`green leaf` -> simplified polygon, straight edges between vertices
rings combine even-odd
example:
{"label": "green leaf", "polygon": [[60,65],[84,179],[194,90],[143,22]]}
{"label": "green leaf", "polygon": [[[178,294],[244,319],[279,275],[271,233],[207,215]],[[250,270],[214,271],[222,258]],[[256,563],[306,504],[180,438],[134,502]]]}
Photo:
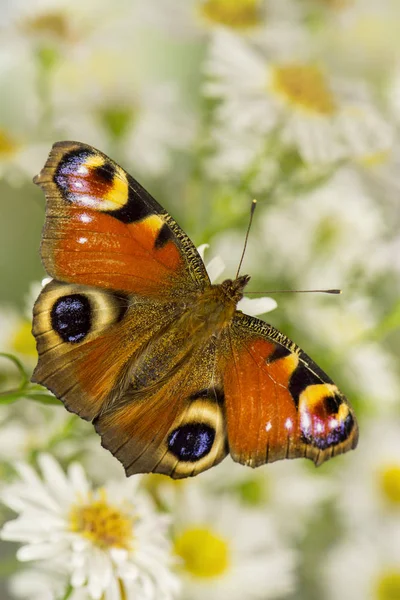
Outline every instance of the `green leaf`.
{"label": "green leaf", "polygon": [[11,390],[13,391],[9,391],[0,393],[0,404],[4,405],[12,403],[18,400],[23,398],[24,396],[23,392],[20,391],[22,390]]}
{"label": "green leaf", "polygon": [[43,404],[52,405],[56,405],[60,406],[61,402],[52,394],[47,394],[44,392],[36,391],[32,390],[25,393],[24,397],[35,401]]}
{"label": "green leaf", "polygon": [[43,404],[52,405],[60,405],[60,401],[51,394],[45,392],[41,386],[32,386],[20,389],[12,390],[8,390],[0,393],[0,404],[6,405],[22,399],[29,399]]}
{"label": "green leaf", "polygon": [[29,381],[29,379],[24,367],[19,359],[13,355],[12,354],[0,352],[0,357],[6,358],[7,359],[14,363],[14,364],[17,368],[21,376],[21,390]]}

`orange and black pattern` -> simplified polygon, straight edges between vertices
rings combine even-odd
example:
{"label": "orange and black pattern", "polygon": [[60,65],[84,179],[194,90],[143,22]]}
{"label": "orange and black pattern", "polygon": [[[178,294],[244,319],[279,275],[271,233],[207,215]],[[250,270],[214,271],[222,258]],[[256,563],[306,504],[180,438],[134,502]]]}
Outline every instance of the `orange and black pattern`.
{"label": "orange and black pattern", "polygon": [[297,346],[273,327],[235,310],[250,277],[246,275],[211,286],[204,264],[191,241],[164,209],[136,181],[108,157],[89,146],[75,142],[55,143],[42,172],[34,181],[44,189],[47,202],[41,250],[42,262],[53,280],[44,287],[34,306],[33,326],[39,357],[32,380],[46,386],[73,412],[93,423],[104,445],[122,462],[128,475],[143,472],[161,473],[177,478],[193,476],[218,464],[229,452],[235,461],[254,467],[281,459],[306,457],[318,464],[357,445],[358,431],[355,415],[346,399],[329,377]]}

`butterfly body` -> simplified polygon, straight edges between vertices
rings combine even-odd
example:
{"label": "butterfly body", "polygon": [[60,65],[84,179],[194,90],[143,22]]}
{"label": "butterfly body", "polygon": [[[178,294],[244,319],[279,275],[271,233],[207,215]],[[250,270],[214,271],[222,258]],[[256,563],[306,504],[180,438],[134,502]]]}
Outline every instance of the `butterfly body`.
{"label": "butterfly body", "polygon": [[45,191],[47,204],[41,251],[44,266],[53,279],[42,291],[34,307],[33,329],[40,358],[32,379],[43,384],[65,403],[66,408],[93,423],[104,444],[123,464],[128,475],[140,472],[159,472],[176,478],[192,476],[220,462],[229,453],[237,461],[252,467],[284,458],[306,457],[318,464],[357,445],[358,428],[351,406],[329,377],[297,346],[272,326],[236,310],[250,277],[246,275],[212,286],[196,248],[168,213],[127,173],[102,153],[89,146],[75,142],[61,142],[54,145],[44,169],[35,180]]}

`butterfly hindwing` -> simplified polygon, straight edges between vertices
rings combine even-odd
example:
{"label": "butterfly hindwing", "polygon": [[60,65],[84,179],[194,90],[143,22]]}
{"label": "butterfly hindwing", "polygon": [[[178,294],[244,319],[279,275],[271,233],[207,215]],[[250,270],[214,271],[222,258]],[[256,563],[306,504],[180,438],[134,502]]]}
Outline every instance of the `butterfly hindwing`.
{"label": "butterfly hindwing", "polygon": [[229,331],[229,348],[223,367],[228,437],[231,455],[235,461],[255,467],[265,463],[287,458],[305,457],[314,461],[317,465],[334,456],[355,447],[358,439],[358,428],[353,412],[346,399],[329,377],[297,346],[276,329],[262,321],[237,312]]}
{"label": "butterfly hindwing", "polygon": [[216,340],[200,344],[194,336],[189,336],[181,321],[182,305],[172,303],[160,303],[87,286],[53,281],[45,286],[35,304],[33,331],[36,337],[39,360],[32,379],[44,385],[60,398],[68,409],[85,419],[93,421],[96,429],[102,438],[102,444],[120,460],[128,474],[148,472],[164,473],[176,478],[194,475],[220,462],[227,454],[224,407],[220,381],[216,369]]}
{"label": "butterfly hindwing", "polygon": [[102,444],[112,452],[124,465],[127,475],[152,472],[165,474],[175,478],[193,476],[219,463],[228,453],[223,399],[219,383],[211,378],[213,371],[214,349],[209,347],[192,348],[191,356],[180,369],[171,374],[166,381],[158,385],[149,386],[137,391],[130,387],[118,408],[103,412],[94,422],[97,432],[102,436]]}
{"label": "butterfly hindwing", "polygon": [[41,251],[43,263],[49,275],[58,280],[139,294],[148,297],[185,294],[189,291],[202,289],[210,283],[205,268],[193,244],[167,212],[131,176],[104,154],[89,146],[76,142],[59,142],[54,145],[44,168],[34,181],[43,188],[47,199],[46,220],[43,232]]}
{"label": "butterfly hindwing", "polygon": [[88,420],[95,418],[105,407],[115,402],[126,387],[130,364],[152,338],[175,317],[172,304],[163,305],[163,309],[152,301],[126,296],[120,293],[88,286],[58,282],[53,280],[44,287],[35,304],[33,314],[33,332],[36,338],[39,360],[33,374],[32,380],[45,386],[64,402],[67,408]]}

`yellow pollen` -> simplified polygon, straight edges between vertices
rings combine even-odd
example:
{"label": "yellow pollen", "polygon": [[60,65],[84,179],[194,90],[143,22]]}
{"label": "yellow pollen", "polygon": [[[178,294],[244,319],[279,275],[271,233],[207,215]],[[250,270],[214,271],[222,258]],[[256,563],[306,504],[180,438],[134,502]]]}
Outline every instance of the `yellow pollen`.
{"label": "yellow pollen", "polygon": [[17,152],[19,146],[15,140],[10,137],[6,131],[0,129],[0,159],[12,156]]}
{"label": "yellow pollen", "polygon": [[400,508],[400,464],[394,464],[385,467],[379,474],[379,479],[380,489],[386,501],[393,506]]}
{"label": "yellow pollen", "polygon": [[22,24],[22,29],[27,35],[48,36],[60,40],[69,40],[73,37],[70,24],[65,14],[60,12],[54,11],[26,19]]}
{"label": "yellow pollen", "polygon": [[377,600],[400,600],[400,569],[386,569],[380,576],[376,584],[376,592],[375,596]]}
{"label": "yellow pollen", "polygon": [[380,166],[388,162],[391,153],[387,150],[383,150],[377,152],[365,155],[359,158],[358,162],[364,167],[369,168]]}
{"label": "yellow pollen", "polygon": [[230,562],[229,549],[227,541],[220,537],[212,531],[208,529],[199,527],[195,527],[186,530],[176,538],[174,545],[175,553],[183,560],[183,569],[190,573],[192,576],[203,579],[207,579],[217,577],[222,575],[228,570]]}
{"label": "yellow pollen", "polygon": [[213,24],[224,25],[236,30],[246,30],[259,26],[262,20],[260,6],[260,0],[206,0],[200,3],[199,9],[201,14],[205,19]]}
{"label": "yellow pollen", "polygon": [[35,339],[33,335],[31,330],[32,326],[29,321],[23,320],[13,334],[11,341],[11,346],[14,351],[18,353],[33,357],[37,357],[36,344]]}
{"label": "yellow pollen", "polygon": [[118,507],[113,506],[108,503],[105,490],[101,489],[99,493],[99,497],[95,498],[89,497],[89,501],[84,504],[76,504],[72,509],[70,513],[70,529],[88,539],[95,545],[104,550],[111,548],[131,549],[133,536],[132,531],[134,520],[132,516],[124,512]]}
{"label": "yellow pollen", "polygon": [[336,104],[333,94],[330,89],[326,78],[318,66],[296,63],[273,67],[271,83],[272,89],[288,104],[311,114],[324,116],[331,115],[336,111]]}

